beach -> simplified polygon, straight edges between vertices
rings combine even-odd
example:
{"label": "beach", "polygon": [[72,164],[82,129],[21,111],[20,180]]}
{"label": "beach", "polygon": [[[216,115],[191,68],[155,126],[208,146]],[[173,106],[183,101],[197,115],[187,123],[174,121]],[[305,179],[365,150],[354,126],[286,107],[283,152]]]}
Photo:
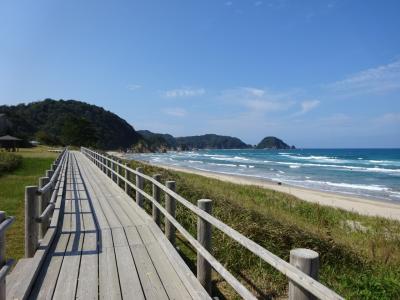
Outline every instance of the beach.
{"label": "beach", "polygon": [[334,207],[357,213],[364,215],[382,217],[400,221],[400,204],[390,203],[386,201],[371,200],[366,198],[357,197],[340,194],[324,192],[292,186],[285,184],[279,185],[275,182],[237,175],[230,175],[204,171],[196,170],[180,167],[157,164],[151,164],[160,167],[172,170],[200,175],[237,184],[248,185],[252,185],[290,194],[302,200],[315,203],[322,205]]}

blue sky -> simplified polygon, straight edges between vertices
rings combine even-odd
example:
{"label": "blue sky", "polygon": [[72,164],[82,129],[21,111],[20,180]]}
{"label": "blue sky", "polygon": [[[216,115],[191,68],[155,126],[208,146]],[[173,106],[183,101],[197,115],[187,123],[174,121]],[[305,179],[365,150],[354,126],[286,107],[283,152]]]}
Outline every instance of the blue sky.
{"label": "blue sky", "polygon": [[244,1],[148,1],[40,1],[25,1],[5,0],[0,2],[0,104],[14,104],[47,98],[80,100],[101,106],[123,117],[137,129],[147,129],[157,132],[167,132],[177,136],[210,133],[232,135],[254,144],[266,135],[274,135],[300,147],[400,147],[400,1],[341,1],[337,0],[295,1],[278,0]]}

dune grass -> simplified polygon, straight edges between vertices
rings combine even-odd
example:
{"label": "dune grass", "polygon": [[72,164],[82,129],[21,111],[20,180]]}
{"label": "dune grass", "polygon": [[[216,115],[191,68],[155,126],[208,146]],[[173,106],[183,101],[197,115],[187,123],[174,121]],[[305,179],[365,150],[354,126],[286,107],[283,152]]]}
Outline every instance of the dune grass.
{"label": "dune grass", "polygon": [[57,154],[55,153],[48,152],[46,148],[40,147],[28,149],[23,149],[17,154],[22,157],[21,162],[17,169],[6,173],[0,176],[0,210],[5,211],[8,216],[16,216],[16,221],[6,233],[6,255],[15,259],[23,258],[24,252],[24,187],[30,185],[36,185],[38,182],[38,178],[44,176],[45,172],[50,166]]}
{"label": "dune grass", "polygon": [[[198,199],[208,198],[213,200],[213,215],[283,259],[288,260],[290,249],[302,247],[312,249],[320,253],[321,268],[320,273],[320,281],[348,299],[400,299],[400,222],[374,217],[363,216],[342,210],[318,205],[300,200],[291,195],[254,186],[239,185],[197,175],[163,169],[133,161],[129,163],[134,168],[141,166],[146,174],[162,174],[162,180],[175,180],[177,184],[177,192],[191,202],[196,203]],[[213,253],[225,266],[243,282],[260,298],[264,299],[284,297],[287,292],[287,279],[278,272],[216,229],[213,233]],[[196,237],[196,217],[178,203],[177,219]],[[219,276],[214,277],[214,293],[222,298],[231,299],[239,298],[234,292]],[[181,253],[194,271],[196,254],[184,239],[180,238],[178,244]],[[148,183],[145,187],[149,193],[152,187]]]}

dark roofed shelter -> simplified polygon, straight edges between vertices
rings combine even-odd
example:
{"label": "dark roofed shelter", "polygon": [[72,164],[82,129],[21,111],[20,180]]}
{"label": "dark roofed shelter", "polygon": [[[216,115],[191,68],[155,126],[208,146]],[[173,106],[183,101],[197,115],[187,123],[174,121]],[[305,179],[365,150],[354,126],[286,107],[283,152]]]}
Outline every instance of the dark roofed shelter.
{"label": "dark roofed shelter", "polygon": [[4,148],[8,151],[10,151],[14,152],[18,150],[18,146],[20,145],[22,140],[16,137],[10,136],[11,135],[0,136],[0,148]]}

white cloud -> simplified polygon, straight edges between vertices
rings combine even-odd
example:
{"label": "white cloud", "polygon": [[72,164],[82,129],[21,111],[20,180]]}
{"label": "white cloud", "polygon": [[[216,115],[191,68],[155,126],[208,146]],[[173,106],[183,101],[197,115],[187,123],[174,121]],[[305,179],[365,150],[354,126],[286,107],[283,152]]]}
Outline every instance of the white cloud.
{"label": "white cloud", "polygon": [[273,92],[269,90],[251,87],[242,87],[233,89],[222,91],[222,99],[231,104],[238,104],[248,108],[250,111],[254,111],[260,113],[265,112],[280,111],[289,109],[295,102],[289,99],[291,98],[290,93],[281,93]]}
{"label": "white cloud", "polygon": [[255,1],[254,4],[254,6],[259,6],[263,4],[263,2],[261,1]]}
{"label": "white cloud", "polygon": [[400,89],[400,60],[396,60],[395,62],[368,69],[349,76],[343,80],[327,85],[328,88],[336,92],[341,93],[345,96],[351,96],[365,94],[381,94]]}
{"label": "white cloud", "polygon": [[225,6],[230,6],[234,3],[231,1],[227,1],[223,4],[225,4]]}
{"label": "white cloud", "polygon": [[317,107],[320,103],[320,101],[316,100],[308,100],[310,101],[305,101],[301,102],[301,112],[300,110],[299,114],[304,114],[308,112]]}
{"label": "white cloud", "polygon": [[163,110],[164,113],[171,116],[178,117],[183,117],[187,115],[187,111],[185,109],[176,107],[178,108],[167,108]]}
{"label": "white cloud", "polygon": [[176,89],[168,90],[163,93],[163,96],[167,98],[176,98],[189,97],[200,96],[206,93],[204,88],[193,89],[195,88],[183,88],[181,89]]}
{"label": "white cloud", "polygon": [[129,84],[127,88],[132,91],[137,90],[141,88],[142,88],[142,86],[138,84],[131,84],[130,86]]}

